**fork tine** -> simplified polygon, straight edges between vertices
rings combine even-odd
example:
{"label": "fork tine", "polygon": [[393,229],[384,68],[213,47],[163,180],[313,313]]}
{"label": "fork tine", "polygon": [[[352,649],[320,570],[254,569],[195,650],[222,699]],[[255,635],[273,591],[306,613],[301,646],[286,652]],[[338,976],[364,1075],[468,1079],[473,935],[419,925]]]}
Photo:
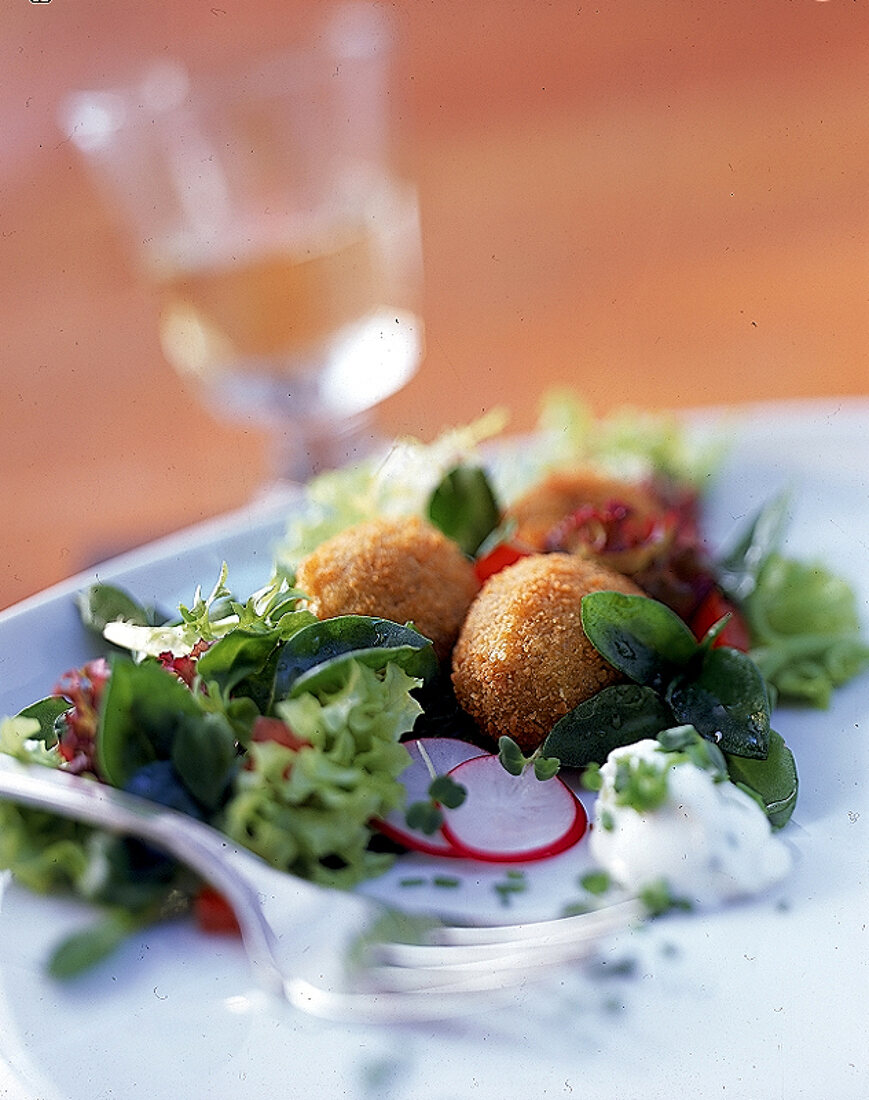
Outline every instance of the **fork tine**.
{"label": "fork tine", "polygon": [[508,925],[447,925],[435,926],[428,937],[432,943],[447,946],[467,945],[474,946],[524,942],[530,945],[536,942],[549,943],[561,940],[568,941],[584,937],[598,937],[641,920],[646,912],[638,898],[631,898],[573,915],[547,920]]}
{"label": "fork tine", "polygon": [[[387,955],[405,960],[403,964],[366,967],[362,974],[359,988],[354,992],[322,988],[298,979],[288,981],[285,990],[288,1001],[308,1013],[333,1020],[375,1023],[446,1019],[494,1007],[530,981],[544,978],[554,967],[582,961],[592,955],[606,932],[601,931],[571,940],[532,945],[516,943],[511,951],[502,945],[431,946],[428,950],[432,965],[420,965],[422,948],[411,945],[383,945]],[[496,948],[498,953],[473,956],[481,947]],[[461,961],[454,961],[454,952],[459,952]]]}
{"label": "fork tine", "polygon": [[[504,935],[500,942],[426,945],[398,944],[378,944],[373,951],[375,962],[369,966],[369,977],[385,988],[401,990],[422,989],[427,984],[442,987],[459,982],[466,988],[500,988],[507,984],[516,984],[532,972],[580,960],[592,955],[602,939],[632,925],[640,914],[640,907],[633,902],[610,906],[605,909],[565,920],[567,927],[562,929],[557,921],[542,922],[546,931],[531,938],[525,931],[534,925],[503,926],[497,930]],[[463,933],[472,930],[445,928],[436,930],[448,936],[455,931]]]}
{"label": "fork tine", "polygon": [[401,992],[348,992],[322,988],[300,979],[293,979],[286,983],[285,994],[290,1004],[308,1014],[339,1023],[372,1024],[430,1022],[478,1014],[483,1006],[489,1008],[509,998],[516,982],[499,989],[472,990],[463,984],[451,989],[434,989],[430,987],[421,990]]}

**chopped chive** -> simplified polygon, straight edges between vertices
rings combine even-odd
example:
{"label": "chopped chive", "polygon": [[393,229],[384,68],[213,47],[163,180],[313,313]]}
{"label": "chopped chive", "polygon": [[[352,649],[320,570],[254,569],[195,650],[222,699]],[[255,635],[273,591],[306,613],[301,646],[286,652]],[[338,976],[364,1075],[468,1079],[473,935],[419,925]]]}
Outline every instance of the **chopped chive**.
{"label": "chopped chive", "polygon": [[566,917],[584,915],[592,911],[592,907],[586,903],[580,902],[576,902],[565,905],[562,911],[562,916]]}
{"label": "chopped chive", "polygon": [[580,884],[585,891],[596,896],[601,896],[610,888],[611,882],[609,874],[602,870],[589,872],[580,877]]}
{"label": "chopped chive", "polygon": [[432,881],[435,886],[447,888],[455,888],[461,885],[461,879],[450,876],[435,876]]}
{"label": "chopped chive", "polygon": [[528,885],[525,879],[524,872],[516,870],[507,870],[505,880],[494,884],[494,888],[501,901],[502,905],[510,905],[511,895],[524,892],[528,889]]}

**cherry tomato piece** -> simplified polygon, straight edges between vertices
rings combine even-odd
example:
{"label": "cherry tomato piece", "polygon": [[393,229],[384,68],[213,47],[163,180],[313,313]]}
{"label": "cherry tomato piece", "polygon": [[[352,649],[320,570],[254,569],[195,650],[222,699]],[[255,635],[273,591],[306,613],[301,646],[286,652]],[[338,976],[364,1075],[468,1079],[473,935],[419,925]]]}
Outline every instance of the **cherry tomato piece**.
{"label": "cherry tomato piece", "polygon": [[264,742],[273,741],[286,747],[297,750],[310,744],[308,740],[298,737],[281,719],[270,717],[260,716],[255,719],[252,730],[252,742]]}
{"label": "cherry tomato piece", "polygon": [[481,584],[491,576],[499,572],[508,566],[513,564],[522,558],[529,555],[530,551],[509,542],[499,544],[481,558],[476,561],[474,566],[477,579]]}
{"label": "cherry tomato piece", "polygon": [[717,589],[712,589],[703,600],[691,619],[690,626],[696,638],[700,641],[709,629],[728,613],[730,618],[714,642],[713,646],[727,646],[747,653],[751,646],[749,630],[744,618],[735,605]]}
{"label": "cherry tomato piece", "polygon": [[235,915],[230,905],[218,891],[207,885],[202,887],[194,899],[193,910],[197,926],[205,933],[219,935],[240,935],[240,929]]}

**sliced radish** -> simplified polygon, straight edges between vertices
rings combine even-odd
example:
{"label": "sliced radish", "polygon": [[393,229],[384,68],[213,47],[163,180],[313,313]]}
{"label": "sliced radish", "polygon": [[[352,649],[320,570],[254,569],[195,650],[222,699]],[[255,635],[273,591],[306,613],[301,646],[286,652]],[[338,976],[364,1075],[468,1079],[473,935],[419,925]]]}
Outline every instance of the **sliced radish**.
{"label": "sliced radish", "polygon": [[492,862],[519,862],[539,860],[558,854],[575,844],[585,833],[588,822],[582,803],[558,777],[543,781],[537,780],[532,767],[527,767],[519,777],[508,773],[495,755],[479,755],[459,764],[449,772],[450,777],[467,789],[467,798],[457,809],[444,809],[443,837],[456,852],[468,858]]}
{"label": "sliced radish", "polygon": [[421,738],[404,743],[411,756],[411,763],[399,777],[407,792],[405,807],[391,811],[387,816],[374,822],[377,828],[387,836],[408,848],[428,854],[466,858],[465,853],[455,850],[453,846],[443,835],[441,830],[431,836],[408,826],[405,819],[405,809],[415,802],[429,799],[428,790],[433,778],[422,753],[426,754],[436,775],[445,775],[461,763],[480,755],[481,751],[478,747],[458,739],[450,738]]}

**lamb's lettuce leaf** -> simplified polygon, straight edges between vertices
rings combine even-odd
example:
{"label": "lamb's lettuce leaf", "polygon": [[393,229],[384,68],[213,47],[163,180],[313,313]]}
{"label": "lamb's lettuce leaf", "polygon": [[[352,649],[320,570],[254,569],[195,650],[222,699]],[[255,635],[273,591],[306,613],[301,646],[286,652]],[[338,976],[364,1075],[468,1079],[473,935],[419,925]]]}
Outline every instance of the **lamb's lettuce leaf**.
{"label": "lamb's lettuce leaf", "polygon": [[780,699],[801,702],[819,707],[828,707],[833,690],[869,667],[869,647],[861,636],[855,596],[849,584],[822,565],[795,561],[773,552],[757,577],[755,588],[743,603],[753,642],[751,656]]}

